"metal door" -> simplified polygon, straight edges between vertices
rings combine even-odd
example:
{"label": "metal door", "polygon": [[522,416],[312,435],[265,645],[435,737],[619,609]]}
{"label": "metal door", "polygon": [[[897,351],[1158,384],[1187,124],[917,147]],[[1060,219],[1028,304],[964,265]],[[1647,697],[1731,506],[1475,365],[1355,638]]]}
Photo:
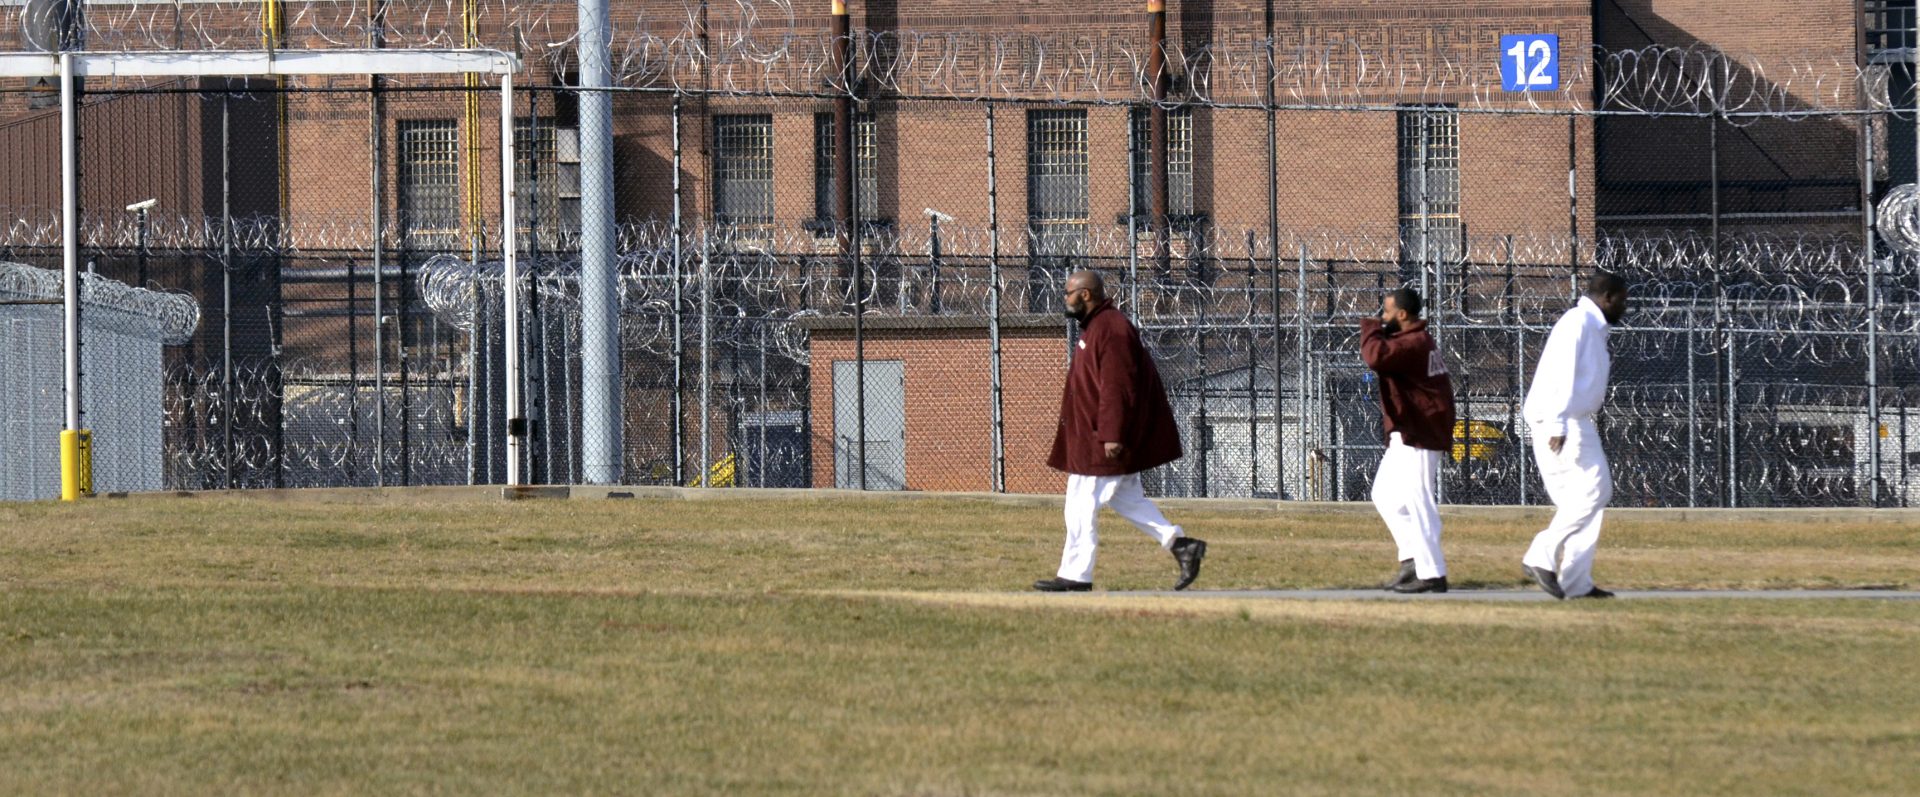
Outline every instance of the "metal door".
{"label": "metal door", "polygon": [[866,480],[864,488],[871,490],[905,490],[905,411],[904,362],[896,360],[865,361],[865,448],[861,451],[857,389],[856,363],[852,361],[833,362],[834,414],[835,488],[860,490],[859,462],[864,452]]}

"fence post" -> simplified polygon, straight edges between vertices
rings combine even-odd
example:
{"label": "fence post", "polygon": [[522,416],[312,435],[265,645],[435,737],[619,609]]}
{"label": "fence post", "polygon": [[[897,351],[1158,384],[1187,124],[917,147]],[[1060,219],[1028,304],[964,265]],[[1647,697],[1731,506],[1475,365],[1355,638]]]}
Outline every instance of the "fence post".
{"label": "fence post", "polygon": [[1301,492],[1304,496],[1311,492],[1309,458],[1310,442],[1307,431],[1307,420],[1311,413],[1306,398],[1308,394],[1309,366],[1308,354],[1310,346],[1307,312],[1307,267],[1308,253],[1306,241],[1302,240],[1298,246],[1298,275],[1296,308],[1297,312],[1298,390],[1297,397],[1301,403],[1297,428],[1300,437],[1298,477],[1302,480]]}
{"label": "fence post", "polygon": [[1696,302],[1690,301],[1688,307],[1685,340],[1687,379],[1687,424],[1688,458],[1687,475],[1688,507],[1697,507],[1697,491],[1698,477],[1697,460],[1698,438],[1698,394],[1696,382],[1695,311]]}
{"label": "fence post", "polygon": [[672,272],[671,348],[673,387],[671,405],[672,478],[674,486],[685,484],[687,480],[684,471],[684,361],[685,357],[682,318],[684,310],[684,292],[682,243],[684,236],[682,170],[683,145],[682,132],[682,97],[675,93],[672,104],[672,236],[671,244]]}
{"label": "fence post", "polygon": [[711,462],[710,433],[712,360],[711,355],[711,316],[712,304],[710,252],[711,248],[707,233],[703,232],[700,250],[699,278],[700,282],[700,349],[699,380],[700,384],[699,423],[699,456],[695,464],[699,471],[698,480],[700,487],[710,487]]}
{"label": "fence post", "polygon": [[1730,324],[1726,333],[1726,345],[1728,354],[1726,370],[1727,390],[1725,397],[1727,432],[1726,440],[1728,453],[1728,506],[1734,508],[1739,507],[1739,447],[1737,417],[1739,401],[1737,359],[1737,336]]}
{"label": "fence post", "polygon": [[230,94],[222,94],[221,113],[222,310],[222,383],[223,487],[231,490],[234,486],[235,453],[233,424],[235,411],[231,313],[232,309],[232,241],[234,234],[231,206],[230,155]]}
{"label": "fence post", "polygon": [[1861,147],[1863,154],[1862,194],[1860,200],[1863,230],[1863,260],[1867,309],[1867,359],[1866,382],[1868,394],[1868,420],[1866,437],[1869,449],[1868,476],[1869,486],[1869,506],[1878,507],[1881,502],[1881,436],[1882,427],[1878,372],[1878,316],[1877,267],[1873,243],[1875,224],[1875,209],[1872,201],[1874,161],[1872,140],[1873,118],[1865,115],[1861,122]]}
{"label": "fence post", "polygon": [[1002,284],[1000,272],[994,103],[988,102],[986,106],[985,128],[987,153],[988,228],[990,241],[989,264],[989,324],[992,442],[992,491],[1006,493],[1002,355],[1002,346],[1000,325]]}

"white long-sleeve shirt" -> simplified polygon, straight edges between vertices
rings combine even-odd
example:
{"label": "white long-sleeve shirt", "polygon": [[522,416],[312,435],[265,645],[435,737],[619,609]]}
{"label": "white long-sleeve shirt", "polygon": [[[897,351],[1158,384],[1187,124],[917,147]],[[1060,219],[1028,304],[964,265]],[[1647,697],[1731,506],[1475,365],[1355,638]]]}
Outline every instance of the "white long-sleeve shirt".
{"label": "white long-sleeve shirt", "polygon": [[1569,422],[1592,417],[1603,405],[1610,373],[1610,355],[1606,346],[1610,326],[1600,308],[1590,298],[1582,297],[1576,306],[1565,313],[1554,326],[1541,353],[1534,378],[1523,407],[1524,418],[1537,435],[1564,436]]}

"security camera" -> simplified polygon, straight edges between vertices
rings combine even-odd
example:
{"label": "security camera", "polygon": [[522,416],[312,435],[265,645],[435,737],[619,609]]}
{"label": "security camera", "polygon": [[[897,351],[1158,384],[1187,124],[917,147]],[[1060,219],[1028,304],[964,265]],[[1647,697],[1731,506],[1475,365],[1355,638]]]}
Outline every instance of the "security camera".
{"label": "security camera", "polygon": [[132,212],[137,212],[149,210],[157,205],[157,199],[151,198],[149,199],[134,203],[126,206],[126,210]]}
{"label": "security camera", "polygon": [[927,208],[923,210],[926,215],[944,222],[950,222],[955,220],[955,217],[931,208]]}

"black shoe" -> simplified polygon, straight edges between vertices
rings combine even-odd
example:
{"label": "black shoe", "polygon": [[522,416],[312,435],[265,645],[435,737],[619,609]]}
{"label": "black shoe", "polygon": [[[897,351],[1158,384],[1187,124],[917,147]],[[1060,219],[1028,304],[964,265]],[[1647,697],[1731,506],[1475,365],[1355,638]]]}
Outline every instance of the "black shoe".
{"label": "black shoe", "polygon": [[1565,599],[1565,595],[1558,581],[1557,574],[1552,571],[1537,568],[1523,564],[1523,571],[1526,576],[1537,584],[1546,592],[1557,599]]}
{"label": "black shoe", "polygon": [[1193,538],[1183,537],[1175,540],[1171,546],[1171,551],[1179,566],[1180,576],[1173,588],[1176,591],[1183,590],[1196,580],[1200,573],[1201,565],[1206,553],[1207,545],[1203,540]]}
{"label": "black shoe", "polygon": [[1396,585],[1390,591],[1402,594],[1435,593],[1444,593],[1448,591],[1448,583],[1445,576],[1440,576],[1432,579],[1422,579],[1416,578],[1408,582]]}
{"label": "black shoe", "polygon": [[1600,588],[1596,586],[1586,593],[1578,596],[1572,596],[1576,599],[1609,599],[1614,597],[1614,593]]}
{"label": "black shoe", "polygon": [[1399,561],[1399,568],[1397,574],[1381,585],[1381,589],[1391,591],[1404,584],[1417,580],[1416,570],[1414,560],[1408,559]]}
{"label": "black shoe", "polygon": [[1035,590],[1046,592],[1085,592],[1090,591],[1092,586],[1091,582],[1082,582],[1056,577],[1037,581],[1032,585]]}

